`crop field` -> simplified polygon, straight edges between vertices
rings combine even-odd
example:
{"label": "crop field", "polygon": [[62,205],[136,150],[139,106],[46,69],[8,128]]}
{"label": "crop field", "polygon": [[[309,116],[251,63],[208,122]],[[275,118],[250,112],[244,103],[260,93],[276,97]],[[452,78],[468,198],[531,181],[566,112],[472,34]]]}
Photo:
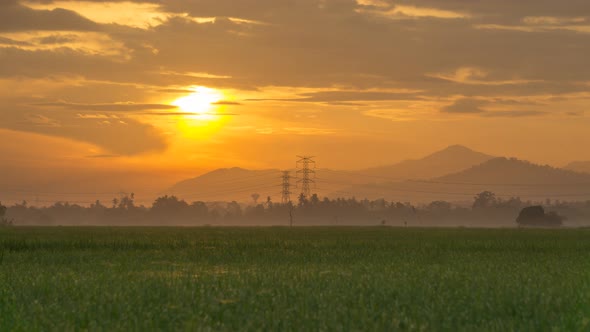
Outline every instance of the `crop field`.
{"label": "crop field", "polygon": [[590,230],[455,229],[367,228],[88,228],[62,227],[46,228],[0,227],[0,331],[71,330],[267,330],[290,331],[329,330],[494,330],[499,331],[590,330]]}

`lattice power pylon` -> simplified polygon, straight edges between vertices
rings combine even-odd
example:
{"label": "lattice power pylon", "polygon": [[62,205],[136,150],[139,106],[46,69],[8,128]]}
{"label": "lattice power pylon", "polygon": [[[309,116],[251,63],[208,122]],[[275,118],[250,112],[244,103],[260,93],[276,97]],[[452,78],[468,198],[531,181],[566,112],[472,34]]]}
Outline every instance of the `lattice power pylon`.
{"label": "lattice power pylon", "polygon": [[306,199],[309,199],[311,196],[311,185],[315,185],[315,161],[313,160],[314,156],[296,156],[299,158],[296,163],[297,167],[297,185],[301,184],[301,192]]}
{"label": "lattice power pylon", "polygon": [[287,204],[292,201],[291,200],[290,195],[291,195],[290,186],[290,180],[291,178],[290,171],[283,171],[282,174],[282,190],[281,192],[282,198],[281,200],[283,204]]}

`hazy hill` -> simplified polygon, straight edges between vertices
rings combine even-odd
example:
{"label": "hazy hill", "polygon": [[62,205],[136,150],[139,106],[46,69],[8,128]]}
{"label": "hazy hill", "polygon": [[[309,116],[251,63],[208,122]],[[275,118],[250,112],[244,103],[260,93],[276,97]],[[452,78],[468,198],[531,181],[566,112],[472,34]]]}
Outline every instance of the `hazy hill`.
{"label": "hazy hill", "polygon": [[477,193],[485,190],[489,190],[504,198],[518,196],[525,200],[533,200],[540,201],[548,198],[564,200],[583,200],[590,199],[590,174],[584,174],[548,166],[539,165],[517,159],[495,158],[461,171],[427,180],[406,181],[392,182],[384,184],[373,184],[349,187],[345,191],[354,193],[361,198],[367,197],[373,199],[382,197],[388,199],[426,202],[436,200],[469,201]]}
{"label": "hazy hill", "polygon": [[494,158],[484,163],[472,167],[463,171],[436,178],[435,181],[449,181],[473,183],[514,184],[577,184],[581,182],[590,182],[590,175],[544,165],[539,165],[513,158]]}
{"label": "hazy hill", "polygon": [[233,168],[224,168],[215,170],[194,178],[185,180],[176,184],[167,191],[169,193],[190,201],[194,201],[201,200],[205,201],[222,200],[232,200],[243,201],[252,200],[249,196],[253,193],[260,194],[259,202],[263,202],[269,194],[275,198],[280,190],[279,186],[281,173],[278,169],[252,170],[235,167]]}
{"label": "hazy hill", "polygon": [[590,173],[590,161],[575,161],[565,166],[564,169],[582,173]]}
{"label": "hazy hill", "polygon": [[460,171],[489,160],[495,157],[474,151],[464,146],[458,145],[453,145],[420,159],[402,161],[402,162],[393,165],[371,168],[362,171],[360,173],[391,180],[422,179],[433,178]]}
{"label": "hazy hill", "polygon": [[[494,157],[473,151],[463,146],[455,145],[417,160],[407,160],[394,165],[373,168],[357,171],[348,171],[324,169],[320,168],[316,170],[316,185],[314,191],[321,196],[330,195],[330,196],[351,194],[343,189],[351,186],[355,186],[367,183],[380,183],[398,179],[402,180],[434,177],[462,170],[490,159]],[[251,193],[259,193],[261,197],[258,202],[264,201],[268,195],[276,202],[280,199],[281,172],[277,169],[251,170],[236,167],[219,169],[191,179],[185,180],[174,185],[167,193],[176,195],[189,201],[200,200],[234,200],[242,202],[252,202]],[[296,180],[294,177],[291,182],[292,199],[296,198],[300,190],[296,186]],[[295,177],[295,173],[293,169],[290,174]]]}
{"label": "hazy hill", "polygon": [[[318,168],[314,192],[321,196],[369,198],[371,199],[384,198],[397,201],[428,202],[435,200],[461,201],[470,202],[475,194],[485,190],[493,191],[501,197],[519,196],[524,200],[543,200],[547,198],[566,200],[583,200],[590,199],[590,175],[547,166],[539,165],[516,159],[494,158],[461,146],[452,146],[421,159],[405,161],[395,165],[358,171],[343,171]],[[177,183],[166,193],[176,195],[189,201],[235,200],[241,202],[253,202],[250,194],[257,193],[261,196],[257,202],[264,202],[269,195],[276,202],[280,201],[281,183],[281,171],[277,169],[251,170],[240,168],[226,168],[213,171],[200,176]],[[291,179],[292,200],[296,200],[300,188],[296,187],[296,178]],[[453,170],[447,174],[428,177],[427,174],[438,174],[447,170]],[[290,172],[295,178],[295,171]]]}
{"label": "hazy hill", "polygon": [[[168,190],[167,194],[175,195],[188,201],[196,201],[235,200],[239,202],[253,202],[251,194],[256,193],[260,194],[259,203],[266,201],[267,196],[271,196],[272,201],[279,202],[281,198],[282,171],[277,169],[251,170],[235,167],[218,169],[194,178],[182,181],[176,184]],[[329,193],[351,185],[361,183],[361,179],[354,172],[340,171],[335,171],[327,169],[316,169],[315,186],[312,186],[314,192],[321,196],[325,196]],[[297,180],[295,170],[291,170],[291,199],[295,201],[301,189],[297,187]]]}

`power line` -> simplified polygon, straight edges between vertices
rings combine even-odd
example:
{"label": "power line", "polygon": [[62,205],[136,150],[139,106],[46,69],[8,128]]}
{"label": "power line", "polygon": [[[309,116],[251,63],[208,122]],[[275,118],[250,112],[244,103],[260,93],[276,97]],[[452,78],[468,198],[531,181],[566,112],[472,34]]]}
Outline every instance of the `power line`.
{"label": "power line", "polygon": [[260,185],[244,187],[240,189],[233,188],[231,189],[227,189],[219,191],[196,192],[186,193],[181,196],[185,198],[188,197],[193,197],[203,195],[207,195],[211,197],[215,197],[226,194],[240,193],[252,190],[270,189],[274,188],[276,189],[279,185],[264,185],[260,184]]}
{"label": "power line", "polygon": [[590,182],[561,183],[485,183],[463,182],[441,181],[432,180],[412,179],[403,179],[391,177],[368,174],[360,172],[352,171],[341,171],[321,168],[320,170],[331,173],[336,173],[350,176],[351,177],[357,177],[360,175],[367,177],[387,180],[399,182],[413,182],[435,184],[460,185],[481,186],[508,186],[525,187],[529,186],[533,187],[554,186],[567,186],[590,185]]}

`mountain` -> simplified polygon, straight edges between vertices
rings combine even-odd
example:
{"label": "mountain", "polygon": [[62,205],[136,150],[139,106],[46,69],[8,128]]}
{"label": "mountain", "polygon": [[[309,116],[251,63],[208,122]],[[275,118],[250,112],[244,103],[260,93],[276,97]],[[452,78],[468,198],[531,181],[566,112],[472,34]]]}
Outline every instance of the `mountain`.
{"label": "mountain", "polygon": [[420,159],[403,161],[393,165],[371,168],[359,172],[376,178],[380,177],[384,179],[390,180],[424,179],[433,178],[460,171],[489,160],[495,157],[486,154],[474,151],[464,146],[458,145],[453,145]]}
{"label": "mountain", "polygon": [[[181,181],[166,191],[166,194],[175,195],[188,201],[223,201],[234,200],[240,202],[253,203],[252,193],[259,193],[258,203],[264,202],[269,195],[274,202],[279,202],[281,198],[282,172],[277,169],[252,170],[235,167],[218,169],[194,178]],[[315,176],[310,177],[313,182],[311,186],[313,192],[322,197],[330,193],[354,184],[359,184],[362,179],[353,172],[324,169],[317,169]],[[301,189],[298,185],[295,170],[290,170],[291,200],[296,201]]]}
{"label": "mountain", "polygon": [[582,173],[590,173],[590,161],[575,161],[565,166],[564,169]]}
{"label": "mountain", "polygon": [[590,182],[590,175],[553,167],[546,165],[539,165],[513,158],[494,158],[484,163],[456,173],[436,178],[434,181],[449,182],[480,183],[491,183],[496,185],[503,184],[517,184],[538,185],[551,183],[552,184],[577,184],[581,182]]}
{"label": "mountain", "polygon": [[[420,159],[404,161],[394,165],[379,167],[356,171],[347,171],[316,168],[315,185],[312,186],[312,191],[320,196],[351,196],[356,194],[344,189],[351,187],[358,187],[367,183],[382,183],[394,180],[421,179],[434,177],[462,170],[489,160],[494,157],[482,153],[476,152],[460,145],[454,145]],[[177,183],[166,192],[190,201],[235,200],[239,202],[253,202],[251,194],[256,193],[260,194],[259,202],[264,201],[268,195],[275,201],[279,201],[281,197],[281,171],[277,169],[251,170],[235,167],[218,169],[200,176]],[[291,199],[295,200],[301,189],[296,186],[297,181],[295,171],[291,169]]]}
{"label": "mountain", "polygon": [[224,168],[215,170],[194,178],[189,179],[179,182],[169,189],[168,193],[179,197],[189,201],[199,201],[232,200],[243,201],[252,200],[251,194],[256,193],[260,194],[259,202],[263,202],[268,195],[275,196],[280,190],[279,186],[281,173],[278,169],[252,170],[235,167],[233,168]]}
{"label": "mountain", "polygon": [[524,200],[532,200],[539,201],[548,198],[564,200],[585,200],[590,199],[590,175],[552,167],[534,164],[529,162],[512,158],[495,158],[461,171],[427,180],[412,180],[347,187],[346,192],[354,192],[358,198],[384,198],[392,200],[419,202],[426,202],[434,200],[469,201],[477,193],[487,190],[492,191],[502,198],[519,197]]}

